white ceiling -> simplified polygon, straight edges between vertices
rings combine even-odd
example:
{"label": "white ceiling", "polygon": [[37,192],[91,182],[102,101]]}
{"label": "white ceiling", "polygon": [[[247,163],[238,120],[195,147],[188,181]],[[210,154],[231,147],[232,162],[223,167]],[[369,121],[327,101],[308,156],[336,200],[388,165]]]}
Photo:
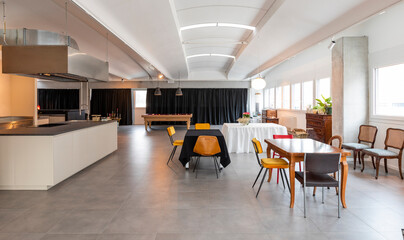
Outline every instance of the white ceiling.
{"label": "white ceiling", "polygon": [[[279,63],[286,59],[350,26],[379,12],[400,0],[270,0],[135,0],[72,0],[126,44],[130,50],[135,51],[156,68],[169,78],[176,78],[180,75],[191,80],[203,80],[246,79]],[[7,24],[9,28],[33,28],[61,32],[65,30],[64,9],[53,0],[6,0],[7,12]],[[68,32],[78,43],[81,50],[101,59],[106,59],[106,41],[104,36],[70,13],[68,17]],[[126,50],[113,44],[109,44],[109,52],[110,72],[117,76],[129,79],[148,79],[148,74]],[[181,27],[197,24],[218,22],[243,24],[256,27],[256,31],[226,27],[209,27],[180,31]],[[236,56],[235,61],[231,58],[209,56],[205,57],[185,58],[190,55],[212,53]]]}

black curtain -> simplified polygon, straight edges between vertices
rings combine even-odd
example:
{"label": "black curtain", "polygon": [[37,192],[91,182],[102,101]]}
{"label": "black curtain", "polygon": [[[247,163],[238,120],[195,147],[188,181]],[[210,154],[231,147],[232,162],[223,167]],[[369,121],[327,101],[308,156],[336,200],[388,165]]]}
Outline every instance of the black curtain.
{"label": "black curtain", "polygon": [[115,113],[118,111],[119,114],[121,114],[121,118],[120,125],[132,125],[132,108],[131,93],[131,89],[92,89],[91,100],[91,115],[98,114],[104,117],[108,114],[113,112]]}
{"label": "black curtain", "polygon": [[193,115],[191,122],[193,123],[209,123],[215,125],[234,122],[240,117],[242,117],[242,113],[246,111],[247,107],[247,89],[182,89],[183,95],[182,97],[176,97],[175,95],[176,89],[161,89],[162,95],[160,96],[154,96],[155,89],[148,89],[147,92],[146,113],[151,114],[179,114],[192,113]]}
{"label": "black curtain", "polygon": [[43,109],[79,109],[79,89],[37,89],[37,97],[38,105]]}

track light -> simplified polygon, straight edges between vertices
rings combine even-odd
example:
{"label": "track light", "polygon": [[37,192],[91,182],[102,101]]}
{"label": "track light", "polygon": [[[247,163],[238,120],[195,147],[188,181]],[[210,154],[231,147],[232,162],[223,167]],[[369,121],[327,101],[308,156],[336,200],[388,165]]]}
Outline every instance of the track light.
{"label": "track light", "polygon": [[159,75],[158,73],[158,79],[163,79],[164,77],[164,75],[160,73]]}
{"label": "track light", "polygon": [[332,50],[336,43],[333,39],[328,47],[329,50]]}

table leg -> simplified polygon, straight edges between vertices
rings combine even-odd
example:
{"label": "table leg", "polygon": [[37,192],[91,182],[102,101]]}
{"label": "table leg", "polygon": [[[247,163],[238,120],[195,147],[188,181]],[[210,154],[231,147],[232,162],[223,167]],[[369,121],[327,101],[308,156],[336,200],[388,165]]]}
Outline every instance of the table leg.
{"label": "table leg", "polygon": [[151,130],[151,125],[152,121],[149,121],[149,127]]}
{"label": "table leg", "polygon": [[268,172],[269,172],[268,181],[269,183],[271,180],[272,174],[272,170],[274,169],[270,168]]}
{"label": "table leg", "polygon": [[290,186],[291,193],[290,196],[290,208],[292,208],[294,207],[295,193],[295,161],[293,157],[292,156],[289,162],[289,168]]}
{"label": "table leg", "polygon": [[145,119],[144,123],[145,125],[145,129],[147,132],[148,128],[147,130],[148,123]]}
{"label": "table leg", "polygon": [[191,163],[187,162],[185,166],[186,169],[189,169],[189,164]]}
{"label": "table leg", "polygon": [[[344,208],[348,208],[347,207],[345,199],[346,186],[348,174],[348,165],[346,161],[346,157],[343,157],[341,160],[341,196],[341,202]],[[363,165],[363,162],[362,163]]]}
{"label": "table leg", "polygon": [[189,131],[190,127],[190,120],[188,120],[187,123],[187,128]]}

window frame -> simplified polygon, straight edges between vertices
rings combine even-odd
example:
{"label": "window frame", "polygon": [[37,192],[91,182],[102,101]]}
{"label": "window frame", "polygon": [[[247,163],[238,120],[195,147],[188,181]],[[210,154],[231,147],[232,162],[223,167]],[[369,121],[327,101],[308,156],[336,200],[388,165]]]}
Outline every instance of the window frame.
{"label": "window frame", "polygon": [[369,122],[376,121],[389,124],[397,124],[401,125],[404,120],[404,116],[392,116],[388,115],[376,114],[376,93],[377,87],[376,89],[377,79],[377,69],[398,65],[404,64],[404,62],[400,61],[400,62],[393,63],[388,65],[380,65],[371,67],[369,79],[370,80],[369,93]]}
{"label": "window frame", "polygon": [[[295,82],[290,85],[291,86],[290,91],[290,110],[296,110],[294,111],[302,110],[302,99],[303,101],[302,94],[302,82]],[[295,93],[294,88],[295,85],[299,85],[299,92],[298,90],[299,98],[299,108],[297,109],[293,108],[293,102],[294,98],[293,97]]]}
{"label": "window frame", "polygon": [[[291,84],[286,84],[282,86],[281,85],[282,97],[282,102],[281,109],[286,110],[292,110],[291,107]],[[286,87],[289,87],[289,107],[287,108],[284,107],[284,98],[285,96],[284,91]]]}

